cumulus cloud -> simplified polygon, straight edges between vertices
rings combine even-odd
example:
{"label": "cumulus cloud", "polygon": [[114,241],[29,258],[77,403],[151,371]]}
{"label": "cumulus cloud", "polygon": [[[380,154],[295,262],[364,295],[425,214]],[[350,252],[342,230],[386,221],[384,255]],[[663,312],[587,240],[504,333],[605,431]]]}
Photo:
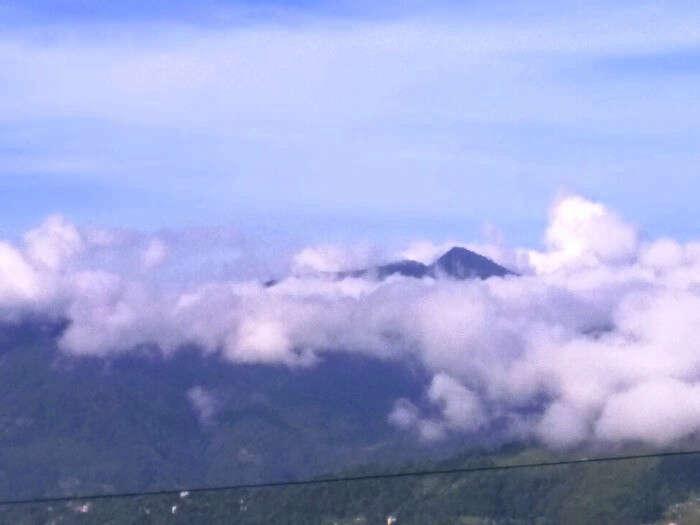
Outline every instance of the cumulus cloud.
{"label": "cumulus cloud", "polygon": [[646,441],[659,445],[663,445],[676,438],[689,435],[696,431],[700,422],[700,385],[666,378],[647,381],[611,396],[607,402],[596,424],[596,434],[602,438],[615,441],[623,439]]}
{"label": "cumulus cloud", "polygon": [[[311,247],[291,259],[291,276],[270,287],[253,280],[213,279],[162,287],[143,272],[106,268],[101,250],[130,243],[79,231],[55,217],[27,236],[22,247],[0,242],[0,304],[5,312],[30,308],[61,315],[69,322],[58,343],[65,353],[106,356],[149,344],[169,353],[189,344],[235,363],[283,364],[292,367],[311,367],[330,352],[354,352],[381,359],[408,360],[421,365],[431,378],[420,399],[399,399],[387,417],[390,423],[427,441],[487,433],[493,428],[518,436],[527,435],[555,448],[602,442],[642,442],[660,446],[695,435],[700,429],[700,342],[695,331],[700,324],[700,243],[640,239],[635,228],[602,204],[570,195],[554,203],[542,249],[502,247],[524,268],[520,276],[462,281],[394,276],[380,282],[371,275],[338,279],[325,272],[364,266],[374,260],[377,251]],[[152,248],[153,238],[131,239],[138,260]],[[202,392],[189,394],[191,399],[206,399]]]}
{"label": "cumulus cloud", "polygon": [[417,430],[419,437],[426,441],[432,441],[443,438],[450,430],[465,432],[474,432],[478,430],[488,421],[481,402],[477,395],[468,389],[458,381],[446,374],[441,372],[434,376],[427,392],[427,397],[430,402],[438,407],[440,411],[440,418],[433,418],[422,416],[420,410],[410,400],[400,399],[396,402],[392,411],[389,415],[390,422],[404,429],[413,429]]}
{"label": "cumulus cloud", "polygon": [[32,267],[18,250],[6,243],[0,242],[0,305],[11,306],[19,302],[27,301],[39,294],[39,289],[38,276]]}
{"label": "cumulus cloud", "polygon": [[431,401],[440,405],[446,422],[450,427],[460,430],[476,430],[483,425],[486,420],[481,403],[477,396],[460,383],[443,372],[434,377],[428,391],[428,397]]}
{"label": "cumulus cloud", "polygon": [[56,215],[48,217],[45,222],[35,229],[31,230],[25,234],[27,256],[35,262],[52,270],[58,269],[83,248],[83,242],[81,236],[73,225],[60,216]]}
{"label": "cumulus cloud", "polygon": [[550,223],[546,232],[545,239],[548,250],[546,253],[532,252],[530,258],[532,264],[539,273],[556,271],[566,267],[579,266],[590,266],[631,262],[636,256],[639,242],[636,230],[600,203],[590,201],[578,196],[568,196],[560,200],[553,207],[550,213]]}
{"label": "cumulus cloud", "polygon": [[0,242],[0,301],[1,315],[15,318],[28,307],[46,309],[48,301],[56,298],[61,281],[65,274],[65,267],[83,248],[83,240],[75,227],[61,216],[55,215],[49,217],[40,225],[24,234],[24,246],[14,246],[5,242]]}

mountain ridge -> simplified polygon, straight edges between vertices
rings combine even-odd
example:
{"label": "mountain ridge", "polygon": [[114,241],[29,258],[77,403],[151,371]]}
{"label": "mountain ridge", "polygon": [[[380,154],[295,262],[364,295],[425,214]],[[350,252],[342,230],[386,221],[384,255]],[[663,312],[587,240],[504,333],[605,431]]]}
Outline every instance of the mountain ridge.
{"label": "mountain ridge", "polygon": [[[381,281],[394,275],[421,279],[427,277],[436,279],[445,277],[453,280],[484,279],[495,277],[519,276],[519,274],[495,262],[491,259],[474,251],[455,245],[429,265],[412,259],[404,259],[390,262],[368,268],[336,272],[322,272],[318,275],[327,276],[336,280],[342,280],[348,278],[372,278]],[[263,284],[267,287],[274,286],[284,279],[270,279]]]}
{"label": "mountain ridge", "polygon": [[[106,356],[74,356],[63,353],[58,344],[70,321],[35,318],[18,323],[0,323],[0,494],[5,497],[26,497],[98,491],[145,490],[166,485],[268,481],[272,479],[291,480],[349,468],[360,463],[389,463],[412,458],[436,457],[466,445],[461,436],[452,436],[439,443],[425,443],[387,419],[397,399],[407,399],[427,410],[431,408],[423,396],[432,375],[418,362],[344,352],[342,347],[328,349],[313,367],[292,368],[281,365],[229,363],[218,354],[206,354],[188,345],[171,354],[162,354],[149,347],[124,348],[123,352]],[[430,265],[414,261],[398,261],[358,271],[354,275],[382,279],[398,274],[418,278],[431,277],[457,280],[508,276],[514,273],[477,253],[455,246]],[[469,444],[500,439],[494,433],[470,435]],[[336,279],[352,276],[334,273]],[[198,406],[191,396],[200,396]]]}

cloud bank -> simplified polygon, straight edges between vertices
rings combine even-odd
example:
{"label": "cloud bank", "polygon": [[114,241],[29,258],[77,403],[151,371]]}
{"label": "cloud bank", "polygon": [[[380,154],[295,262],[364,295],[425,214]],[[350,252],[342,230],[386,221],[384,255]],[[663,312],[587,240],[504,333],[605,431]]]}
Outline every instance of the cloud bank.
{"label": "cloud bank", "polygon": [[[553,204],[542,250],[483,245],[484,251],[521,275],[470,281],[393,276],[381,282],[370,277],[338,279],[309,270],[330,270],[376,258],[377,251],[324,246],[307,248],[289,260],[290,276],[268,288],[256,280],[209,279],[164,286],[156,278],[178,247],[160,236],[120,237],[114,232],[81,231],[56,215],[26,234],[21,245],[0,241],[0,316],[9,323],[30,312],[69,321],[58,343],[66,354],[106,356],[153,344],[167,355],[189,344],[234,363],[283,364],[292,367],[312,366],[331,352],[354,352],[379,358],[418,361],[432,376],[422,399],[398,399],[387,420],[426,441],[472,435],[497,426],[516,436],[533,437],[554,448],[591,443],[639,442],[661,446],[696,435],[700,425],[700,243],[642,239],[636,228],[602,204],[577,196],[565,196]],[[205,419],[210,404],[200,392],[190,392],[190,400]],[[425,242],[406,251],[429,255],[434,247]],[[117,251],[131,264],[109,264]]]}

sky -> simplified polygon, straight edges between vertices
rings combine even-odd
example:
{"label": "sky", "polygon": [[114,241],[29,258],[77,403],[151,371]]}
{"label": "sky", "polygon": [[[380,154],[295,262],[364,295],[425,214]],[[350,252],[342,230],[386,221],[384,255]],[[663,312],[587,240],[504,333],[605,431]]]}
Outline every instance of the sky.
{"label": "sky", "polygon": [[696,190],[700,127],[697,83],[700,70],[700,7],[691,2],[450,2],[317,2],[311,0],[167,2],[157,1],[93,2],[40,0],[0,4],[0,233],[15,237],[57,212],[75,223],[155,231],[165,228],[232,227],[255,235],[315,242],[356,241],[390,243],[416,237],[440,240],[477,237],[486,225],[495,225],[511,243],[534,246],[542,242],[548,204],[560,194],[573,193],[604,201],[634,221],[647,235],[690,239],[700,218]]}

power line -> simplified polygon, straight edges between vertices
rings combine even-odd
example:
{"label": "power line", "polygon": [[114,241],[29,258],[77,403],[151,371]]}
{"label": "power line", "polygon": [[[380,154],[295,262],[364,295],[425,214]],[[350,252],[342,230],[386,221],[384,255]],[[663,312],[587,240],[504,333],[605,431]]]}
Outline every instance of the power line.
{"label": "power line", "polygon": [[700,450],[683,451],[574,459],[546,462],[527,463],[506,465],[494,465],[475,467],[398,472],[326,478],[311,479],[292,481],[280,481],[208,487],[182,488],[132,492],[91,494],[79,496],[66,496],[5,500],[0,500],[0,506],[69,502],[73,501],[98,500],[176,495],[185,492],[190,494],[203,493],[213,493],[227,491],[290,487],[347,482],[352,482],[456,474],[466,474],[482,472],[501,471],[594,463],[598,463],[660,458],[700,455]]}

